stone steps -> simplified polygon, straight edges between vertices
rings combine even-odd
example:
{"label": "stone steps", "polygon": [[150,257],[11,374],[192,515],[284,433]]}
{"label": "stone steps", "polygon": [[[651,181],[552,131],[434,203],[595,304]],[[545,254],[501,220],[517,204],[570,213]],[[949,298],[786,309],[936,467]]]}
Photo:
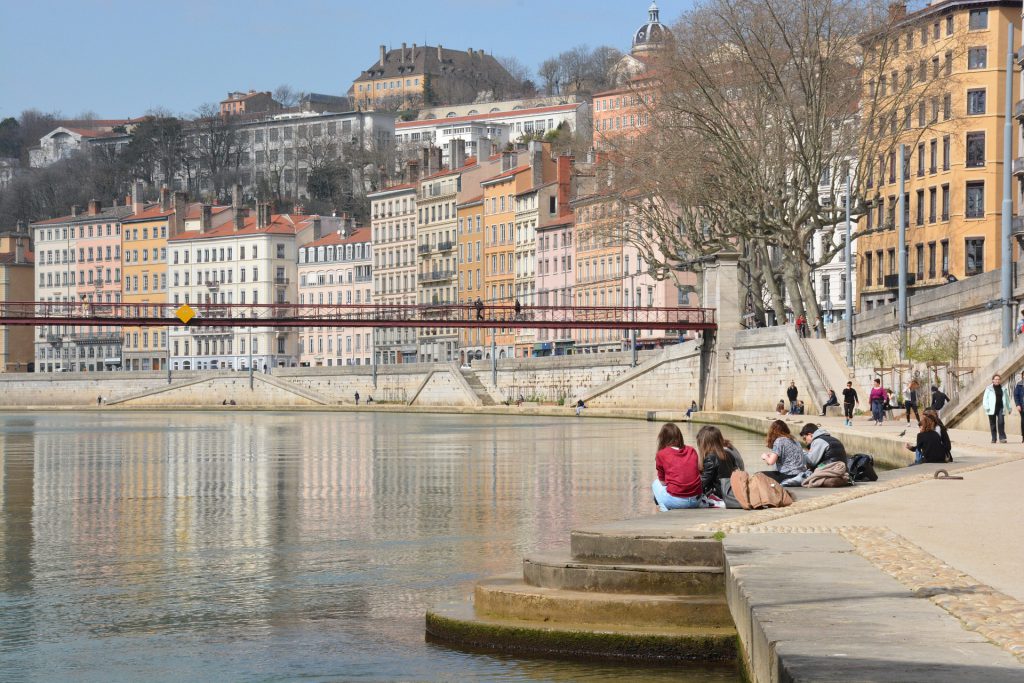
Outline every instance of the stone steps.
{"label": "stone steps", "polygon": [[709,595],[724,592],[724,567],[629,564],[613,562],[579,561],[566,554],[547,555],[531,555],[523,559],[523,579],[528,585],[577,591],[655,595]]}
{"label": "stone steps", "polygon": [[690,627],[706,626],[727,628],[732,626],[728,605],[724,595],[624,595],[595,592],[584,592],[527,585],[520,576],[512,574],[481,581],[474,590],[474,606],[478,615],[542,622],[546,624],[586,624],[591,628],[602,625],[651,627],[668,624]]}
{"label": "stone steps", "polygon": [[427,612],[425,622],[427,640],[451,646],[534,655],[575,658],[671,662],[694,661],[730,661],[736,659],[736,630],[732,627],[699,626],[690,627],[665,624],[658,626],[602,626],[594,629],[588,624],[550,624],[537,621],[502,618],[478,614],[471,603],[467,601],[438,607]]}
{"label": "stone steps", "polygon": [[475,372],[462,370],[461,374],[465,379],[467,383],[480,400],[482,405],[487,406],[497,405],[478,377]]}
{"label": "stone steps", "polygon": [[664,534],[656,535],[650,533],[624,531],[620,533],[580,530],[574,530],[570,537],[570,550],[572,557],[579,560],[608,561],[638,564],[673,565],[692,565],[710,567],[724,567],[724,556],[721,542],[711,536],[683,537]]}

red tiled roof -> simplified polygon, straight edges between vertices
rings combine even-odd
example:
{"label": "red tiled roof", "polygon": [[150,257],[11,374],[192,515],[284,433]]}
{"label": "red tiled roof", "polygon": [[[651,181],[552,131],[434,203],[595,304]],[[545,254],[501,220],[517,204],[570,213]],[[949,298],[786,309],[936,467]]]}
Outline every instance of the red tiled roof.
{"label": "red tiled roof", "polygon": [[0,252],[0,264],[7,265],[31,265],[34,261],[34,255],[31,251],[25,250],[23,253],[23,261],[20,263],[15,263],[15,252]]}
{"label": "red tiled roof", "polygon": [[347,237],[343,237],[336,231],[332,232],[319,240],[303,245],[303,247],[313,247],[339,245],[370,242],[371,238],[370,228],[358,227]]}
{"label": "red tiled roof", "polygon": [[203,233],[195,230],[186,231],[176,236],[170,237],[167,241],[177,241],[238,236],[249,236],[263,234],[289,234],[294,235],[306,225],[313,217],[308,215],[275,214],[271,216],[271,222],[267,227],[257,228],[257,216],[246,217],[242,227],[236,230],[232,221],[207,232]]}
{"label": "red tiled roof", "polygon": [[472,121],[488,120],[504,118],[571,111],[580,107],[583,103],[573,103],[571,104],[550,106],[501,112],[495,112],[453,117],[400,122],[396,122],[395,126],[396,130]]}
{"label": "red tiled roof", "polygon": [[[202,204],[198,202],[189,204],[186,213],[186,220],[198,220],[201,216],[201,210]],[[211,206],[211,215],[217,215],[232,208],[231,206]]]}
{"label": "red tiled roof", "polygon": [[528,170],[532,167],[528,165],[524,165],[511,169],[493,177],[481,181],[481,185],[489,184],[515,175]]}

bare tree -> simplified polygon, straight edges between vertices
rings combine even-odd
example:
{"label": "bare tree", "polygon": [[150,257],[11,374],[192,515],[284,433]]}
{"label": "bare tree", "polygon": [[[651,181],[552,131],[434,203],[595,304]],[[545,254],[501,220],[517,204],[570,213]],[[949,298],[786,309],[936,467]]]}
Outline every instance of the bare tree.
{"label": "bare tree", "polygon": [[538,75],[541,80],[545,94],[550,95],[556,95],[560,94],[560,90],[562,78],[561,65],[557,57],[552,57],[542,62],[538,68]]}
{"label": "bare tree", "polygon": [[247,150],[247,143],[240,134],[237,125],[220,115],[217,107],[212,104],[205,104],[198,109],[196,118],[190,125],[190,140],[192,144],[192,153],[197,165],[200,182],[209,186],[215,198],[226,197],[226,189],[239,180],[243,155]]}
{"label": "bare tree", "polygon": [[295,90],[289,84],[282,84],[275,88],[272,95],[273,99],[284,107],[292,107],[297,105],[305,95],[304,92]]}

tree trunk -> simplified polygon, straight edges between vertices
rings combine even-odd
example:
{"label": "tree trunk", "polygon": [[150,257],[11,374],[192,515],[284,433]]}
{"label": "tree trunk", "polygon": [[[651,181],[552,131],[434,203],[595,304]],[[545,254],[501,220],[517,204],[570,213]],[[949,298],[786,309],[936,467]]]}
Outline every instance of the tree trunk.
{"label": "tree trunk", "polygon": [[785,301],[779,289],[777,281],[771,267],[771,261],[767,247],[763,242],[759,241],[754,243],[763,279],[771,299],[771,304],[775,314],[775,325],[784,325],[786,321]]}

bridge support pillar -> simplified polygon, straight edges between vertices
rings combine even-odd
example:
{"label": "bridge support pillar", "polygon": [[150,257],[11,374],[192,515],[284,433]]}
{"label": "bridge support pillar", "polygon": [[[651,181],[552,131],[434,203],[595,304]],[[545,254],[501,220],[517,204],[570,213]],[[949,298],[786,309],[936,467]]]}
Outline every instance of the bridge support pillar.
{"label": "bridge support pillar", "polygon": [[703,332],[704,341],[701,353],[701,396],[700,407],[704,410],[731,410],[734,406],[733,353],[737,334],[741,328],[740,322],[742,314],[740,288],[738,273],[739,254],[734,252],[720,252],[703,266],[702,306],[715,309],[716,313],[717,332]]}

